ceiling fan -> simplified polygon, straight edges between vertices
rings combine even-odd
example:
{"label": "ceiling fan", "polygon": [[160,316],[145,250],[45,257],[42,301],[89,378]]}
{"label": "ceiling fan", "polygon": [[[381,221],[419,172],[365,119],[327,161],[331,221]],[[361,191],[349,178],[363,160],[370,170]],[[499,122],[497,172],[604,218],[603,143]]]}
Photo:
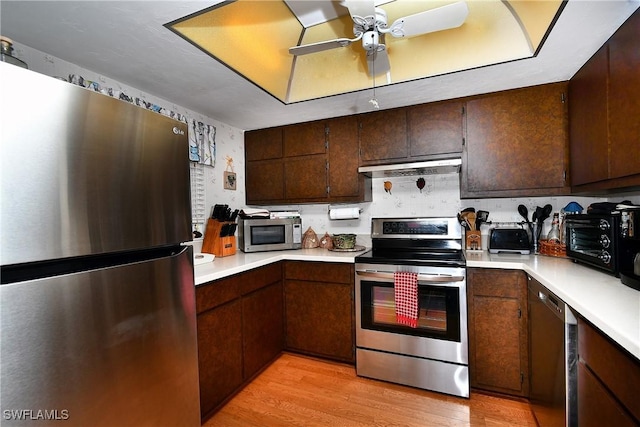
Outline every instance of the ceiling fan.
{"label": "ceiling fan", "polygon": [[297,46],[289,48],[289,53],[296,56],[310,54],[336,48],[345,47],[360,40],[366,53],[368,68],[368,74],[373,77],[390,72],[390,64],[384,37],[388,34],[396,38],[410,37],[458,27],[464,23],[468,14],[468,8],[465,0],[397,19],[388,27],[387,22],[387,14],[383,9],[375,6],[375,0],[344,0],[340,4],[348,9],[354,24],[353,29],[354,39],[342,38]]}

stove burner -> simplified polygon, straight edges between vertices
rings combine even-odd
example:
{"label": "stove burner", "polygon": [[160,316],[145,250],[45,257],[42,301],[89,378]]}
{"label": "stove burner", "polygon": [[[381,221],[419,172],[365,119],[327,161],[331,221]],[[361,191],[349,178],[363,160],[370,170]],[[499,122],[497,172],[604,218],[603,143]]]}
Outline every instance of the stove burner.
{"label": "stove burner", "polygon": [[466,262],[462,248],[461,228],[456,218],[394,218],[390,219],[374,218],[372,222],[372,250],[356,257],[356,262],[379,264],[421,265],[428,266],[465,266]]}

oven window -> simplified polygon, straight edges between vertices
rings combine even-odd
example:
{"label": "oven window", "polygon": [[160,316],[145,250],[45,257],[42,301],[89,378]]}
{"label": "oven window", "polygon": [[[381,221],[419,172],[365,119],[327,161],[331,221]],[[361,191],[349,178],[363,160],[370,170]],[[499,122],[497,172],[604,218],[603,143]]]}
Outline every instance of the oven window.
{"label": "oven window", "polygon": [[361,303],[362,311],[361,324],[363,328],[368,329],[428,337],[460,342],[460,321],[459,292],[458,288],[434,286],[420,286],[418,300],[418,325],[416,329],[396,322],[394,287],[391,283],[386,283],[366,281],[361,281]]}
{"label": "oven window", "polygon": [[256,226],[250,226],[251,242],[252,245],[265,245],[285,243],[285,224],[280,225]]}

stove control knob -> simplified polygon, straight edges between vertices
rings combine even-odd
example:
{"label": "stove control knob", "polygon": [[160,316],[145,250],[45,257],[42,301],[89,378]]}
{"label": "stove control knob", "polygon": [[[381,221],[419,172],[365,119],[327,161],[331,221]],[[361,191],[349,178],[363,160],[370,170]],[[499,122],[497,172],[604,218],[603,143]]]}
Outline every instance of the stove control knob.
{"label": "stove control knob", "polygon": [[610,239],[605,235],[601,235],[599,241],[603,248],[609,248],[610,244]]}
{"label": "stove control knob", "polygon": [[610,225],[609,222],[603,219],[600,220],[599,228],[604,231],[610,229]]}

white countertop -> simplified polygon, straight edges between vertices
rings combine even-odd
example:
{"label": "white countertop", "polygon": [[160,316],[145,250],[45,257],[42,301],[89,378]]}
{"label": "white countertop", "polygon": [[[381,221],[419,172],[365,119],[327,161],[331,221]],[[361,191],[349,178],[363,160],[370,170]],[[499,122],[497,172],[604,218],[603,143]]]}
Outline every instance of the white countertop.
{"label": "white countertop", "polygon": [[[597,270],[565,259],[537,255],[490,254],[486,251],[480,252],[466,251],[467,267],[514,269],[523,270],[539,281],[581,315],[592,323],[637,358],[640,359],[640,292],[622,284],[620,279]],[[195,285],[202,284],[279,261],[291,260],[354,263],[356,256],[365,252],[335,252],[318,248],[312,249],[252,253],[248,254],[238,251],[234,256],[218,257],[212,262],[195,266]]]}

